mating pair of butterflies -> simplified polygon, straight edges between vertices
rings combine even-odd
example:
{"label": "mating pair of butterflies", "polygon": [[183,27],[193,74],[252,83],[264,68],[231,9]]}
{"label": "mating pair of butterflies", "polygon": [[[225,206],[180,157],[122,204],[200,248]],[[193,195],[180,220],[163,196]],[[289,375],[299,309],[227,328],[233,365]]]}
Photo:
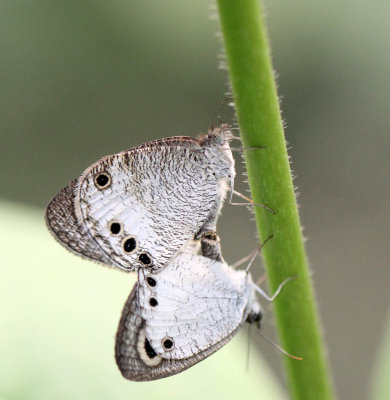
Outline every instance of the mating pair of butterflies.
{"label": "mating pair of butterflies", "polygon": [[196,139],[182,136],[156,140],[104,158],[91,166],[78,178],[71,182],[51,201],[46,210],[46,221],[51,232],[62,245],[81,256],[127,272],[134,271],[138,273],[138,280],[124,306],[116,337],[115,356],[119,368],[125,378],[140,381],[157,379],[181,372],[215,352],[232,338],[245,321],[260,321],[261,313],[260,306],[255,297],[255,291],[262,291],[253,283],[249,273],[230,268],[222,258],[218,236],[215,234],[217,218],[229,188],[233,191],[235,172],[234,161],[229,143],[233,136],[227,125],[223,125]]}

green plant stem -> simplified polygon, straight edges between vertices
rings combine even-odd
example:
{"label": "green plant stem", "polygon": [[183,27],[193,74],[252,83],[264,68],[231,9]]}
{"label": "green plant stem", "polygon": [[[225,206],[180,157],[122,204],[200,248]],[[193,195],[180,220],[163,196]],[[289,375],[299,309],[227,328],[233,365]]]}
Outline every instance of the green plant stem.
{"label": "green plant stem", "polygon": [[263,256],[271,291],[274,292],[282,281],[288,277],[296,276],[295,280],[287,284],[274,302],[274,309],[277,327],[282,345],[288,352],[303,357],[303,362],[284,357],[288,380],[292,398],[302,400],[320,400],[333,398],[331,382],[320,334],[320,327],[309,274],[287,152],[267,37],[258,0],[218,0],[218,4],[224,42],[240,130],[244,148],[263,146],[266,148],[245,151],[245,159],[252,196],[254,201],[268,206],[275,210],[275,215],[259,207],[255,207],[258,231],[262,241],[273,234],[273,238],[263,248]]}
{"label": "green plant stem", "polygon": [[372,370],[371,368],[371,375],[372,380],[371,385],[371,396],[369,397],[371,400],[375,400],[390,399],[390,382],[389,378],[390,374],[390,316],[389,314],[387,324],[383,333],[384,335],[381,341],[381,343],[377,351],[377,359],[376,364]]}

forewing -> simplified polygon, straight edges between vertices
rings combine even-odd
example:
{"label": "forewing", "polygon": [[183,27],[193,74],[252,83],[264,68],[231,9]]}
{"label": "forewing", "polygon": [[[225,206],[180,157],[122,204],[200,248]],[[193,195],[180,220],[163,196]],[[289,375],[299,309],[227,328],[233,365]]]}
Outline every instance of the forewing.
{"label": "forewing", "polygon": [[79,222],[76,216],[75,203],[76,192],[77,192],[78,179],[73,181],[54,197],[46,208],[45,217],[48,228],[52,234],[64,247],[77,254],[89,259],[106,264],[112,264],[111,260],[90,235],[85,225]]}
{"label": "forewing", "polygon": [[[64,246],[85,257],[126,270],[130,270],[146,265],[138,259],[142,253],[146,253],[151,261],[150,267],[154,270],[160,270],[178,250],[206,225],[208,220],[215,220],[215,215],[225,193],[209,159],[198,140],[184,137],[176,137],[151,142],[112,156],[105,157],[87,169],[80,178],[72,182],[51,201],[46,212],[46,217],[50,230]],[[124,250],[124,243],[128,237],[134,238],[135,245],[130,252]],[[102,174],[106,176],[108,184],[99,187],[99,178]],[[112,223],[120,224],[120,232],[113,234],[111,228]]]}

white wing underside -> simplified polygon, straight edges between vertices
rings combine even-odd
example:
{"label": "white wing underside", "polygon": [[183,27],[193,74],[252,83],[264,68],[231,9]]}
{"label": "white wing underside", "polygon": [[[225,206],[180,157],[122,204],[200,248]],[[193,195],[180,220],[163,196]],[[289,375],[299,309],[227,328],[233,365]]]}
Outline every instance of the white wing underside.
{"label": "white wing underside", "polygon": [[[216,262],[201,256],[185,254],[184,253],[175,257],[164,270],[153,276],[158,284],[152,288],[148,286],[145,280],[150,275],[144,270],[139,270],[138,294],[139,304],[136,312],[145,320],[146,337],[157,354],[166,359],[185,359],[201,352],[228,336],[246,320],[248,305],[252,300],[253,290],[250,276],[243,271],[237,271],[220,262]],[[162,343],[165,338],[173,339],[174,345],[172,349],[166,350]],[[157,306],[153,307],[149,304],[151,296],[159,302]]]}
{"label": "white wing underside", "polygon": [[[93,239],[117,267],[127,270],[142,266],[138,260],[139,252],[149,252],[155,268],[160,270],[177,251],[183,247],[205,223],[212,213],[218,214],[220,205],[226,192],[226,177],[233,167],[226,168],[226,161],[220,165],[215,164],[200,150],[176,146],[173,153],[171,147],[163,147],[153,150],[153,157],[150,156],[151,152],[123,153],[110,157],[97,163],[84,173],[79,185],[76,204],[80,207],[76,212],[79,222],[85,226]],[[135,236],[140,246],[136,253],[130,255],[123,252],[121,242],[128,235]],[[94,184],[94,177],[100,172],[109,172],[112,182],[108,189],[98,190]],[[111,221],[119,221],[124,227],[123,234],[116,236],[110,235],[109,226]],[[211,219],[216,219],[217,215],[211,215]]]}

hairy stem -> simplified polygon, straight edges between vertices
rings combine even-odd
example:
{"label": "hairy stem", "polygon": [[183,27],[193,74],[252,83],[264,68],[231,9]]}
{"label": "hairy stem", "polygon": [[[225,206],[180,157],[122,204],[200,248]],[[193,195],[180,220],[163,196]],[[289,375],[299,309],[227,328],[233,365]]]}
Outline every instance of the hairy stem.
{"label": "hairy stem", "polygon": [[249,150],[244,153],[253,201],[270,206],[277,214],[272,213],[259,207],[255,207],[258,231],[262,241],[273,234],[273,238],[262,249],[271,292],[275,291],[280,283],[288,277],[297,277],[288,283],[274,301],[274,308],[278,332],[283,347],[292,354],[303,357],[303,362],[285,357],[285,365],[292,398],[302,400],[333,399],[332,387],[321,337],[319,319],[317,314],[304,246],[284,135],[266,31],[258,0],[217,0],[234,99],[244,148],[260,147],[258,150]]}

